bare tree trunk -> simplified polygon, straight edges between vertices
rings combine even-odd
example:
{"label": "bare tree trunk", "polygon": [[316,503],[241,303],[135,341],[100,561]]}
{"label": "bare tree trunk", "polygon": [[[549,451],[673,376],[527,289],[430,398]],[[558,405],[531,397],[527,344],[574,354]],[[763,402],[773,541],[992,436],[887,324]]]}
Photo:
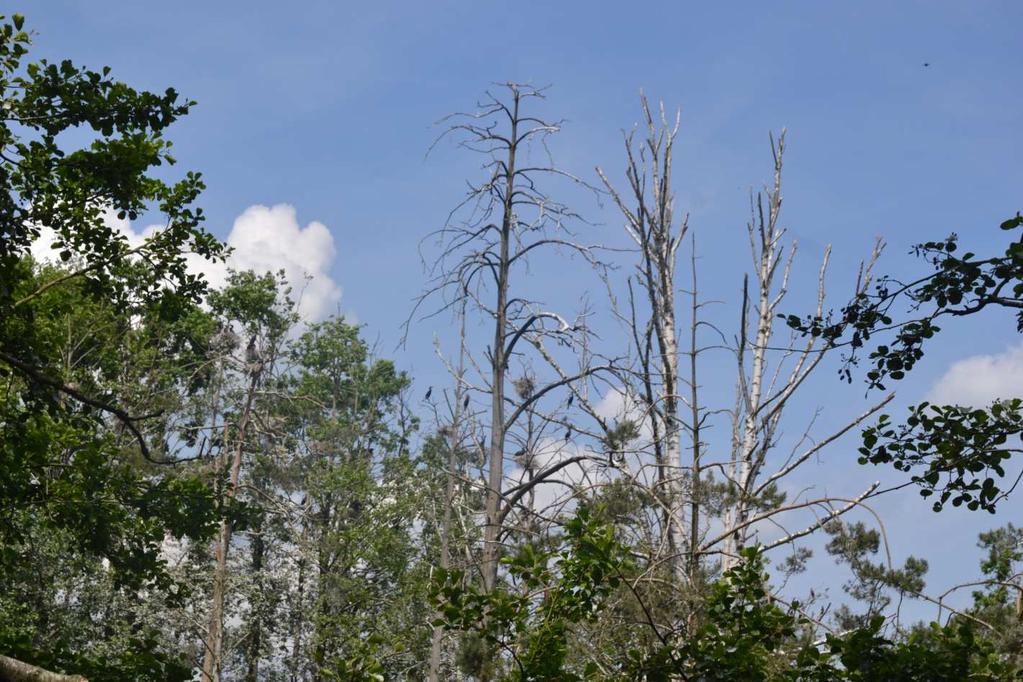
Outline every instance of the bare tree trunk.
{"label": "bare tree trunk", "polygon": [[[446,570],[450,567],[450,561],[449,538],[451,522],[451,507],[453,500],[455,453],[456,443],[452,442],[449,451],[447,480],[445,486],[445,495],[443,515],[441,528],[440,567]],[[439,682],[443,648],[443,630],[441,626],[434,625],[431,635],[431,649],[429,665],[429,682]],[[452,436],[452,441],[457,437]]]}
{"label": "bare tree trunk", "polygon": [[259,609],[263,599],[263,587],[262,576],[265,547],[261,525],[257,522],[253,529],[251,543],[251,570],[256,582],[258,595],[254,611],[251,615],[251,620],[249,628],[246,657],[247,661],[246,682],[259,682],[258,665],[261,654],[262,638],[262,614]]}
{"label": "bare tree trunk", "polygon": [[499,516],[504,473],[503,468],[505,437],[504,391],[507,366],[505,355],[506,349],[510,243],[514,217],[513,212],[515,193],[515,167],[517,147],[520,98],[519,92],[514,89],[510,125],[510,142],[507,149],[506,173],[502,212],[497,281],[497,304],[495,310],[494,340],[491,355],[491,434],[489,446],[488,479],[485,507],[486,519],[482,567],[484,589],[489,592],[496,586],[500,554],[499,539],[501,524]]}
{"label": "bare tree trunk", "polygon": [[[755,269],[755,287],[756,304],[753,336],[749,335],[748,317],[750,305],[749,286],[744,282],[738,355],[739,389],[741,396],[737,447],[733,452],[731,464],[731,479],[735,488],[736,500],[726,519],[726,527],[735,529],[725,542],[723,566],[727,569],[735,564],[749,532],[748,522],[752,505],[751,494],[756,475],[763,461],[757,461],[758,454],[765,454],[771,446],[772,420],[762,415],[762,398],[766,387],[767,354],[775,323],[774,311],[785,291],[791,259],[783,272],[779,295],[774,293],[774,284],[782,256],[781,240],[784,233],[778,223],[781,207],[781,178],[784,138],[783,133],[774,152],[774,179],[767,198],[768,209],[765,217],[762,198],[758,195],[748,229]],[[748,374],[746,368],[747,352],[752,357]]]}
{"label": "bare tree trunk", "polygon": [[699,406],[698,361],[699,349],[698,345],[699,309],[695,233],[692,239],[691,270],[691,293],[690,347],[688,353],[690,364],[690,426],[692,441],[692,457],[690,517],[689,564],[689,581],[694,587],[698,584],[700,569],[700,558],[699,547],[700,543],[701,471],[701,435],[702,417]]}
{"label": "bare tree trunk", "polygon": [[[523,503],[537,486],[571,465],[593,457],[588,453],[558,459],[537,469],[534,476],[514,484],[505,483],[505,455],[510,432],[515,439],[524,420],[535,418],[551,429],[566,428],[565,445],[577,431],[565,413],[571,402],[543,411],[563,389],[575,392],[573,385],[611,367],[584,367],[576,374],[566,374],[544,344],[545,340],[555,341],[559,348],[577,349],[584,327],[542,307],[539,302],[517,295],[513,287],[515,266],[525,267],[538,249],[570,251],[598,269],[601,265],[592,252],[597,248],[577,243],[567,224],[578,216],[539,189],[541,175],[583,184],[577,178],[553,166],[546,153],[545,139],[560,130],[559,124],[522,113],[524,99],[543,99],[543,91],[509,82],[503,86],[510,96],[502,99],[489,93],[475,112],[451,114],[446,133],[460,138],[460,145],[487,157],[484,167],[490,176],[476,185],[470,183],[468,196],[454,209],[445,225],[434,233],[442,250],[431,271],[435,274],[427,291],[417,300],[416,309],[435,296],[445,299],[434,315],[467,301],[493,328],[485,362],[471,356],[467,359],[479,375],[476,390],[490,395],[489,415],[484,419],[490,442],[480,442],[483,459],[480,471],[484,479],[482,544],[479,562],[480,583],[485,592],[497,588],[503,536],[511,525],[506,519],[514,512],[530,513]],[[537,385],[528,397],[508,395],[509,360],[521,361],[534,350],[558,373],[556,379]],[[534,162],[528,152],[534,142],[545,160]],[[492,652],[484,652],[483,661],[493,662]],[[411,319],[406,323],[406,340]]]}
{"label": "bare tree trunk", "polygon": [[[677,251],[688,229],[686,220],[682,218],[676,230],[674,222],[674,196],[671,186],[672,178],[673,146],[679,127],[678,116],[673,127],[669,126],[662,107],[659,127],[645,97],[641,101],[648,132],[638,160],[630,133],[625,141],[628,160],[626,174],[635,208],[629,205],[598,167],[598,173],[626,220],[626,230],[640,250],[639,280],[650,308],[645,342],[637,349],[641,356],[640,379],[643,383],[654,440],[654,449],[657,461],[657,498],[662,500],[662,533],[669,552],[675,578],[680,581],[686,577],[684,554],[687,541],[682,516],[683,508],[680,399],[679,384],[679,353],[676,316],[675,277]],[[651,342],[656,342],[656,357],[651,357]],[[640,346],[638,330],[633,329],[634,340]]]}
{"label": "bare tree trunk", "polygon": [[[819,345],[812,337],[799,347],[794,336],[787,343],[774,348],[772,339],[779,305],[786,295],[796,246],[787,247],[781,242],[786,232],[780,225],[782,173],[785,139],[784,130],[777,140],[771,138],[774,172],[772,186],[753,200],[748,231],[754,266],[753,291],[748,277],[744,280],[738,344],[736,350],[738,372],[736,405],[733,417],[733,440],[728,477],[734,500],[724,519],[725,532],[703,548],[722,540],[723,569],[734,566],[749,537],[756,532],[755,523],[795,508],[805,508],[806,503],[793,506],[776,501],[773,508],[757,511],[767,496],[778,496],[777,483],[819,451],[881,408],[889,397],[799,454],[794,450],[775,472],[760,480],[769,455],[775,448],[780,421],[789,400],[819,366],[826,353],[834,347],[827,342]],[[857,294],[866,291],[871,280],[870,273],[881,247],[879,242],[866,266],[861,265],[856,287]],[[825,276],[830,256],[829,246],[824,253],[818,276],[817,309],[823,314],[825,299]],[[826,496],[812,503],[824,509],[829,518],[845,513],[849,508],[837,509],[834,503],[850,499]],[[815,523],[806,532],[791,534],[784,541],[788,542],[822,527]],[[777,354],[769,372],[768,352]],[[870,490],[855,499],[861,500]]]}
{"label": "bare tree trunk", "polygon": [[[444,506],[440,531],[440,568],[447,570],[450,566],[450,538],[452,507],[454,500],[455,469],[457,462],[457,454],[461,446],[463,402],[467,402],[464,380],[466,347],[465,340],[465,300],[459,314],[460,341],[459,346],[459,361],[456,378],[452,426],[449,436],[449,445],[445,486]],[[431,648],[428,677],[431,682],[439,682],[443,649],[443,630],[441,626],[433,626],[431,637]]]}
{"label": "bare tree trunk", "polygon": [[[303,520],[302,536],[299,547],[298,574],[296,580],[297,605],[293,607],[291,634],[292,641],[291,662],[290,682],[298,682],[302,665],[300,658],[302,648],[303,620],[305,616],[304,601],[306,560],[303,554],[308,547],[307,526]],[[303,514],[308,511],[303,503]]]}
{"label": "bare tree trunk", "polygon": [[[219,535],[215,547],[216,566],[214,573],[213,589],[210,614],[202,672],[202,682],[218,682],[222,663],[224,608],[226,590],[227,566],[228,551],[232,535],[232,524],[226,517],[221,523]],[[238,429],[237,442],[231,466],[227,498],[234,498],[238,487],[242,455],[256,389],[262,372],[262,365],[252,369],[250,382]]]}

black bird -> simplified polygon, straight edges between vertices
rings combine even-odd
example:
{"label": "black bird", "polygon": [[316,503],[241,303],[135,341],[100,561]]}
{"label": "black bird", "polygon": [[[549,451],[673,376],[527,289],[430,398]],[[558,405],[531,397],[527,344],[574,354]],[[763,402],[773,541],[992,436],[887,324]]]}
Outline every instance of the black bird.
{"label": "black bird", "polygon": [[430,386],[427,391],[424,397],[424,400],[429,400],[432,394],[432,386]]}
{"label": "black bird", "polygon": [[929,67],[930,65],[929,61],[928,62],[923,63],[924,68],[925,67]]}
{"label": "black bird", "polygon": [[570,394],[570,395],[567,401],[566,407],[570,408],[572,406],[574,398],[574,394]]}
{"label": "black bird", "polygon": [[568,442],[571,436],[572,432],[572,428],[570,425],[565,432],[564,441]]}
{"label": "black bird", "polygon": [[469,406],[470,401],[470,397],[467,395],[464,400],[462,406],[463,410],[467,409]]}

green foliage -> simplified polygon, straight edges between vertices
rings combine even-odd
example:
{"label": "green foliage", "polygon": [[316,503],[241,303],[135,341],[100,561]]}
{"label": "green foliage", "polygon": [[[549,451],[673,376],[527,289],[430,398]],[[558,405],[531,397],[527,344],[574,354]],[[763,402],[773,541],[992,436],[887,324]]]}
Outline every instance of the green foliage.
{"label": "green foliage", "polygon": [[508,653],[514,663],[506,678],[512,680],[580,680],[590,676],[591,671],[572,671],[566,666],[569,634],[572,626],[596,617],[607,599],[619,586],[629,561],[611,526],[597,522],[588,508],[584,507],[565,526],[562,547],[557,551],[545,553],[528,544],[521,547],[516,555],[502,559],[510,582],[487,593],[474,582],[469,582],[462,570],[435,571],[433,598],[440,614],[437,624],[446,628],[471,632],[485,644]]}
{"label": "green foliage", "polygon": [[635,421],[628,419],[621,419],[615,423],[613,427],[609,429],[604,437],[604,448],[610,460],[621,457],[628,444],[639,436],[639,426]]}
{"label": "green foliage", "polygon": [[1023,574],[1023,530],[1011,524],[980,534],[978,545],[986,553],[980,564],[983,580],[978,582],[978,589],[973,592],[974,605],[970,612],[983,621],[992,625],[994,629],[991,635],[998,650],[1017,666],[1023,666],[1023,586],[1020,579]]}
{"label": "green foliage", "polygon": [[[184,379],[200,338],[187,320],[197,318],[206,283],[187,269],[186,254],[219,259],[224,247],[201,227],[202,211],[192,205],[203,187],[198,175],[189,173],[173,184],[155,176],[174,161],[162,133],[191,107],[172,90],[159,94],[136,90],[112,78],[108,69],[93,72],[70,63],[27,62],[30,40],[21,16],[0,19],[0,207],[0,510],[0,623],[0,650],[43,664],[88,675],[89,679],[187,679],[189,665],[154,641],[154,630],[134,622],[128,607],[98,627],[86,605],[103,605],[97,595],[149,593],[156,602],[177,596],[158,549],[166,537],[208,537],[221,513],[206,479],[185,471],[152,467],[144,460],[167,454],[165,416],[196,383]],[[134,219],[153,211],[166,226],[136,246],[113,226],[112,216]],[[59,267],[34,263],[29,252],[44,236],[51,239]],[[52,564],[52,584],[35,593],[43,560]]]}
{"label": "green foliage", "polygon": [[[24,299],[15,295],[26,273],[18,265],[45,226],[54,232],[54,249],[63,262],[79,261],[78,276],[87,282],[88,292],[119,304],[142,300],[168,313],[178,309],[181,301],[196,301],[206,288],[202,279],[188,272],[184,254],[190,251],[209,258],[221,256],[224,247],[201,228],[202,211],[191,206],[203,187],[198,175],[190,174],[174,185],[147,174],[157,167],[174,162],[162,132],[189,110],[192,102],[182,102],[172,88],[161,94],[138,91],[110,77],[108,68],[98,72],[78,67],[68,61],[23,63],[29,44],[28,34],[15,28],[13,20],[0,30],[0,94],[5,115],[0,125],[0,145],[5,151],[0,168],[0,317],[18,313]],[[135,249],[105,219],[106,210],[134,220],[152,206],[163,214],[167,226]],[[61,146],[62,132],[91,131],[91,143],[71,150]],[[12,340],[4,338],[4,351]],[[142,262],[146,267],[129,267]]]}
{"label": "green foliage", "polygon": [[937,406],[925,402],[910,408],[910,413],[904,424],[893,425],[887,415],[882,415],[877,424],[864,430],[859,460],[861,464],[890,464],[898,470],[913,474],[911,480],[919,486],[922,497],[937,496],[933,504],[934,511],[941,511],[949,500],[955,508],[964,504],[971,510],[982,509],[994,514],[997,504],[1009,493],[1000,487],[999,479],[1006,477],[1005,462],[1020,448],[1009,445],[1010,438],[1015,439],[1023,432],[1023,400],[1015,399],[994,402],[988,410],[954,406]]}
{"label": "green foliage", "polygon": [[[6,654],[54,670],[65,670],[84,675],[89,679],[110,682],[131,679],[187,680],[191,678],[190,662],[172,647],[168,647],[165,637],[145,616],[146,607],[139,602],[137,589],[120,584],[114,572],[88,555],[69,551],[70,534],[41,529],[21,544],[23,562],[0,573],[0,649]],[[167,602],[154,594],[154,599],[162,609],[167,607]]]}
{"label": "green foliage", "polygon": [[285,385],[290,396],[289,428],[295,435],[298,455],[282,473],[286,486],[301,490],[309,513],[303,523],[301,548],[315,568],[314,595],[307,616],[312,626],[309,651],[315,671],[329,679],[376,679],[375,675],[391,676],[420,664],[427,646],[426,569],[418,561],[418,551],[411,529],[424,504],[421,475],[406,447],[410,425],[396,422],[400,394],[408,385],[408,378],[389,361],[373,359],[356,326],[337,318],[309,325],[286,353],[294,368]]}
{"label": "green foliage", "polygon": [[[94,72],[69,63],[24,62],[30,40],[14,17],[0,29],[0,96],[5,114],[0,127],[0,281],[0,384],[5,389],[0,415],[0,505],[9,510],[33,510],[32,517],[6,516],[0,522],[5,544],[19,537],[15,519],[30,518],[58,528],[70,528],[95,551],[142,580],[155,571],[152,546],[166,532],[208,532],[210,500],[188,484],[160,480],[127,466],[123,441],[108,420],[114,416],[120,427],[139,437],[140,452],[147,454],[138,421],[120,407],[133,360],[118,354],[118,344],[168,328],[191,312],[206,288],[202,280],[187,272],[185,252],[218,258],[223,247],[200,227],[201,211],[190,207],[202,185],[192,174],[173,186],[148,175],[153,168],[172,161],[162,132],[189,109],[171,89],[162,95],[135,90],[109,77],[108,71]],[[167,227],[135,249],[103,216],[110,210],[134,218],[152,205],[164,215]],[[52,232],[54,245],[65,266],[34,268],[28,253],[44,227]],[[62,132],[91,130],[91,144],[73,150],[61,146]],[[95,333],[72,345],[67,338],[75,324]],[[172,500],[182,492],[200,507],[188,512]],[[179,359],[172,354],[162,358],[162,368],[150,367],[149,380]],[[180,520],[188,519],[195,525],[182,529]],[[163,527],[161,514],[171,513]]]}
{"label": "green foliage", "polygon": [[[982,258],[971,252],[959,254],[959,237],[954,233],[944,240],[922,243],[914,247],[914,252],[931,266],[931,273],[907,283],[888,277],[880,279],[873,290],[859,294],[837,314],[807,316],[781,315],[790,327],[804,334],[822,338],[834,345],[844,345],[850,349],[842,375],[851,382],[850,366],[858,362],[858,353],[876,335],[890,331],[895,333],[891,342],[875,347],[868,357],[874,367],[866,373],[870,387],[884,388],[883,380],[901,380],[924,355],[923,344],[941,330],[934,322],[942,317],[971,315],[991,306],[1019,310],[1023,307],[1023,234],[1008,245],[1003,254]],[[900,301],[907,301],[910,308],[907,320],[896,320],[892,310]],[[1000,224],[1002,230],[1010,231],[1023,227],[1023,218],[1018,215]],[[1017,330],[1023,332],[1023,311],[1017,314]]]}
{"label": "green foliage", "polygon": [[[28,525],[76,531],[68,538],[99,557],[106,557],[124,580],[138,584],[161,577],[156,553],[165,535],[203,537],[211,533],[219,512],[208,484],[187,472],[164,468],[159,474],[139,466],[133,438],[101,411],[43,387],[12,372],[0,372],[0,383],[6,390],[0,402],[0,479],[4,480],[1,496],[11,513],[0,517],[0,537],[4,546],[0,567],[17,559],[18,544]],[[169,364],[181,356],[160,357],[168,343],[158,340],[165,323],[131,323],[137,309],[119,310],[84,293],[81,282],[71,282],[37,297],[32,303],[36,354],[62,362],[62,379],[93,396],[118,395],[125,405],[134,402],[135,394],[144,386],[149,410],[160,408],[150,393],[168,389],[171,395],[181,386]]]}
{"label": "green foliage", "polygon": [[[861,293],[836,315],[782,316],[795,331],[825,339],[833,347],[844,346],[850,349],[840,373],[851,382],[851,367],[859,362],[859,353],[875,336],[890,332],[893,337],[888,343],[876,345],[868,356],[873,366],[866,374],[869,387],[884,389],[884,381],[902,379],[924,355],[924,344],[941,330],[935,322],[944,317],[967,317],[990,307],[1016,311],[1017,331],[1023,332],[1023,233],[1019,233],[1001,254],[983,258],[970,251],[959,255],[959,237],[953,234],[944,240],[918,244],[913,251],[930,265],[931,272],[907,283],[891,277],[882,278],[871,292]],[[1020,448],[1007,445],[1010,439],[1016,440],[1023,429],[1023,403],[1015,398],[994,402],[988,410],[954,406],[935,406],[925,402],[912,408],[905,424],[894,426],[887,415],[881,417],[877,425],[864,430],[859,463],[891,464],[898,470],[911,473],[923,497],[934,497],[933,510],[940,511],[947,504],[992,512],[1007,493],[998,483],[1005,475],[1004,462]],[[1000,230],[1011,232],[1023,228],[1023,216],[1018,214],[1000,224]],[[903,300],[910,304],[906,319],[896,320],[893,308]]]}
{"label": "green foliage", "polygon": [[1023,679],[1023,673],[1016,667],[1003,661],[989,641],[978,637],[972,625],[961,621],[945,627],[934,624],[916,631],[905,641],[894,641],[881,635],[883,617],[874,618],[866,627],[854,631],[841,638],[833,636],[827,638],[828,651],[842,666],[832,668],[828,676],[816,678],[870,682],[927,680],[935,682],[1012,680]]}
{"label": "green foliage", "polygon": [[[886,637],[884,616],[872,615],[845,633],[813,641],[815,626],[804,617],[797,602],[783,607],[770,593],[762,555],[754,548],[743,550],[743,560],[710,585],[699,617],[670,636],[651,620],[646,624],[656,633],[655,644],[592,653],[588,661],[565,647],[570,632],[603,613],[615,592],[635,579],[637,568],[627,557],[626,548],[614,539],[612,528],[585,509],[567,526],[563,547],[543,554],[528,547],[505,561],[510,582],[487,594],[468,582],[463,571],[443,571],[436,578],[433,595],[441,615],[439,625],[473,634],[473,640],[503,651],[504,670],[483,672],[488,678],[514,680],[713,680],[867,682],[933,680],[1023,680],[1021,669],[998,652],[991,640],[977,636],[972,622],[960,618],[944,628],[936,624],[915,630],[908,638]],[[860,531],[843,535],[846,554],[859,563],[862,581],[876,580],[912,589],[919,587],[920,566],[910,565],[898,575],[867,576],[871,569],[862,556],[876,550],[876,539]]]}

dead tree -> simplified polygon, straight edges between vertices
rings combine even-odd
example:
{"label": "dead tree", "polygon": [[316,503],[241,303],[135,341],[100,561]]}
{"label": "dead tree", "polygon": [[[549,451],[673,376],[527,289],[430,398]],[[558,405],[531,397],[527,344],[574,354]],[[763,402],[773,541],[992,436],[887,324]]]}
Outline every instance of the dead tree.
{"label": "dead tree", "polygon": [[[725,516],[722,553],[724,567],[732,566],[753,532],[757,521],[772,520],[795,505],[779,503],[763,511],[764,500],[774,495],[779,482],[819,452],[887,404],[889,396],[812,445],[775,463],[770,456],[778,445],[779,429],[786,406],[834,347],[812,338],[802,342],[794,335],[783,341],[775,340],[779,306],[787,294],[796,244],[786,247],[780,219],[782,203],[782,177],[785,137],[784,130],[776,141],[772,135],[773,180],[770,186],[751,200],[751,216],[747,228],[753,265],[752,287],[748,276],[743,283],[738,340],[735,349],[737,371],[736,404],[732,414],[731,457],[721,470],[731,491],[731,504]],[[877,488],[873,486],[855,498],[853,506],[836,506],[849,498],[823,497],[818,500],[798,503],[794,508],[804,508],[805,504],[822,510],[828,520],[857,506]],[[825,304],[825,280],[831,247],[827,247],[819,270],[817,286],[817,309],[822,312]],[[871,267],[881,251],[879,244],[868,263],[860,269],[855,291],[861,291],[869,284]],[[823,527],[823,521],[811,525],[811,531]],[[776,469],[767,474],[772,462]]]}
{"label": "dead tree", "polygon": [[467,302],[470,311],[480,314],[491,326],[492,335],[483,358],[475,357],[469,363],[479,374],[479,383],[466,388],[489,399],[488,415],[483,423],[485,431],[484,533],[480,571],[481,584],[489,591],[496,585],[506,520],[531,490],[571,464],[586,460],[589,454],[563,458],[535,472],[531,479],[506,487],[505,466],[508,436],[527,415],[543,415],[544,421],[568,427],[567,418],[558,406],[541,414],[543,405],[609,367],[594,365],[536,384],[528,396],[509,391],[514,364],[523,366],[530,349],[541,349],[545,340],[571,350],[579,348],[587,329],[580,317],[571,320],[519,292],[522,270],[531,258],[548,249],[561,249],[599,267],[594,247],[576,243],[570,224],[579,216],[544,192],[540,183],[556,178],[582,184],[573,176],[555,167],[547,154],[546,142],[561,126],[525,112],[527,105],[543,98],[543,90],[507,82],[498,97],[489,92],[474,112],[451,115],[444,120],[449,126],[442,136],[455,135],[461,146],[484,156],[485,181],[470,185],[467,197],[454,209],[447,224],[434,234],[441,252],[428,270],[433,278],[415,310],[438,298],[443,302],[428,315],[443,314]]}
{"label": "dead tree", "polygon": [[[458,315],[459,325],[459,345],[458,362],[452,372],[455,380],[453,399],[449,407],[450,423],[441,428],[441,434],[447,441],[447,459],[445,475],[443,506],[439,523],[440,547],[439,566],[443,571],[451,567],[451,545],[453,508],[455,504],[456,482],[459,454],[467,437],[466,424],[469,420],[466,414],[471,403],[465,383],[466,332],[465,325],[465,305],[468,301],[463,299],[461,308]],[[428,673],[429,682],[438,682],[441,678],[442,659],[444,651],[444,630],[440,625],[433,625],[431,635],[431,646]]]}
{"label": "dead tree", "polygon": [[[625,230],[640,252],[636,280],[648,307],[646,323],[629,325],[638,363],[639,394],[651,429],[657,476],[656,491],[662,502],[660,525],[674,572],[681,578],[681,555],[686,545],[684,523],[681,512],[683,494],[679,472],[681,465],[681,407],[678,332],[676,318],[676,283],[677,252],[688,230],[687,217],[675,220],[672,181],[673,148],[679,127],[679,117],[669,126],[662,106],[660,125],[656,123],[646,98],[641,97],[647,135],[637,150],[633,132],[625,137],[627,193],[620,194],[600,168],[596,172],[625,219]],[[636,322],[636,308],[633,301],[629,315],[631,321]],[[694,528],[699,518],[693,509]],[[694,447],[694,455],[698,457],[698,447]]]}
{"label": "dead tree", "polygon": [[[798,448],[809,440],[809,430],[787,459],[777,457],[779,429],[786,406],[831,350],[824,342],[774,339],[778,306],[787,294],[795,245],[786,246],[780,220],[784,136],[772,144],[774,179],[769,189],[753,198],[753,214],[747,230],[752,250],[753,276],[744,283],[739,335],[732,344],[716,326],[700,318],[704,303],[697,292],[695,239],[687,292],[677,282],[678,250],[688,230],[688,218],[675,216],[672,180],[673,147],[679,128],[678,115],[670,122],[661,108],[657,118],[643,97],[645,138],[637,142],[634,132],[625,136],[627,190],[621,192],[598,167],[598,174],[624,219],[625,229],[639,256],[634,275],[628,278],[625,298],[608,282],[614,310],[631,338],[631,363],[618,374],[628,413],[645,424],[646,432],[636,447],[638,458],[652,451],[656,476],[647,481],[642,458],[635,467],[621,469],[637,485],[651,487],[660,535],[648,554],[651,564],[669,564],[679,584],[698,581],[706,555],[720,553],[727,568],[761,523],[777,523],[779,514],[812,509],[816,520],[801,531],[788,533],[768,546],[787,545],[820,529],[826,522],[863,505],[876,486],[850,498],[825,497],[788,503],[777,492],[777,483],[882,407],[889,397],[810,446]],[[735,408],[708,405],[700,397],[700,357],[707,351],[734,353],[738,378]],[[708,439],[705,434],[723,414],[731,417],[731,439]],[[829,254],[827,250],[818,277],[817,306],[824,307],[824,281]],[[861,271],[856,291],[866,287],[877,251]],[[688,295],[688,333],[684,335],[681,293]],[[711,343],[701,342],[701,328],[715,336]],[[723,525],[725,530],[708,537],[708,530]],[[687,444],[692,456],[687,462],[681,458]],[[712,455],[725,449],[727,457]]]}

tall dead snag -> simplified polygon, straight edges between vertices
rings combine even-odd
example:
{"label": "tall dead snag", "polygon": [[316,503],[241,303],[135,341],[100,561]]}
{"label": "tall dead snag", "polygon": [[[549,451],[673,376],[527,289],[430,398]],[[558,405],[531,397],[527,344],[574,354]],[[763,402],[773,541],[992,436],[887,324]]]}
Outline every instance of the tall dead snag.
{"label": "tall dead snag", "polygon": [[[497,583],[502,540],[508,518],[530,491],[568,466],[591,458],[589,453],[563,458],[536,469],[527,480],[510,486],[505,483],[505,457],[510,435],[527,416],[541,418],[547,431],[571,428],[561,407],[550,408],[558,395],[608,367],[584,366],[566,376],[558,375],[546,383],[532,376],[527,357],[531,349],[541,353],[546,339],[570,350],[579,348],[586,330],[578,318],[571,322],[560,314],[547,309],[518,288],[524,266],[546,249],[561,249],[598,266],[591,247],[576,243],[568,223],[579,217],[544,192],[540,182],[556,178],[578,183],[578,179],[552,165],[546,152],[546,139],[560,130],[560,125],[523,112],[526,104],[543,98],[543,91],[510,82],[502,86],[501,97],[488,93],[475,112],[454,114],[444,120],[450,125],[444,135],[456,135],[461,146],[485,156],[486,181],[470,185],[467,197],[453,210],[447,225],[434,234],[441,252],[430,269],[431,284],[416,305],[417,309],[436,296],[444,301],[432,315],[456,309],[464,302],[492,325],[490,340],[483,358],[473,357],[470,364],[480,372],[479,384],[469,386],[474,394],[486,395],[489,405],[483,427],[488,436],[481,446],[485,451],[484,533],[480,571],[483,587],[491,591]],[[507,390],[514,376],[512,362],[521,375],[530,375],[530,390]]]}
{"label": "tall dead snag", "polygon": [[[447,452],[443,500],[439,523],[439,567],[446,571],[452,566],[451,546],[453,508],[456,502],[456,478],[460,455],[468,436],[466,425],[469,421],[466,414],[471,400],[466,389],[465,378],[466,344],[465,309],[467,300],[463,298],[458,314],[459,348],[457,365],[449,368],[454,378],[453,399],[449,402],[450,423],[441,426],[438,434],[446,440]],[[439,625],[433,625],[431,635],[431,646],[428,673],[429,682],[441,681],[442,661],[444,650],[444,629]],[[434,421],[442,422],[438,414]]]}
{"label": "tall dead snag", "polygon": [[[810,525],[768,543],[769,548],[791,543],[822,528],[830,520],[861,506],[876,488],[848,497],[825,497],[787,501],[778,484],[829,445],[881,408],[887,398],[828,435],[811,437],[808,429],[789,454],[778,457],[781,419],[790,401],[832,348],[816,340],[804,341],[790,333],[787,340],[775,339],[778,307],[787,293],[795,246],[784,244],[785,230],[780,226],[782,161],[785,136],[772,143],[774,182],[753,200],[753,214],[747,229],[752,251],[752,275],[744,279],[740,331],[733,346],[716,326],[701,317],[704,304],[698,293],[695,241],[686,284],[679,283],[678,251],[688,232],[688,218],[676,216],[672,183],[673,146],[679,129],[678,115],[671,122],[662,110],[654,112],[643,97],[643,138],[629,132],[625,137],[627,189],[619,190],[598,167],[597,173],[624,219],[626,233],[636,247],[638,261],[622,296],[608,283],[613,309],[631,339],[630,362],[617,373],[627,416],[642,422],[641,436],[632,446],[637,462],[619,471],[650,492],[650,528],[641,532],[652,540],[646,553],[651,567],[670,567],[676,588],[698,584],[707,569],[707,555],[723,556],[726,569],[764,521],[783,529],[781,515],[802,511],[816,516]],[[735,407],[715,405],[702,398],[698,375],[706,381],[703,353],[717,350],[734,354],[738,382]],[[817,308],[823,311],[825,274],[830,252],[826,250],[817,283]],[[725,417],[731,417],[731,437],[708,438]],[[861,269],[856,291],[862,291],[869,281],[870,266]],[[700,339],[704,330],[715,337],[710,345]]]}
{"label": "tall dead snag", "polygon": [[[661,528],[671,564],[681,578],[682,554],[686,545],[684,522],[682,518],[681,443],[679,349],[676,317],[675,278],[678,250],[688,230],[686,217],[675,223],[672,183],[673,147],[679,127],[679,116],[670,126],[661,107],[660,126],[656,123],[646,98],[641,99],[648,134],[637,148],[633,133],[626,134],[625,147],[627,158],[626,176],[629,187],[626,195],[620,194],[600,168],[596,171],[625,219],[625,229],[640,251],[636,279],[649,308],[645,323],[630,325],[639,366],[634,375],[638,380],[639,392],[651,429],[657,472],[656,492],[661,504]],[[637,312],[633,303],[629,321],[635,321]]]}
{"label": "tall dead snag", "polygon": [[[747,276],[743,284],[739,334],[735,350],[738,370],[736,405],[732,415],[732,449],[729,461],[722,469],[729,488],[731,503],[724,519],[724,532],[703,545],[706,551],[717,541],[723,540],[723,567],[731,567],[759,522],[796,508],[814,507],[822,510],[828,520],[852,508],[835,506],[839,502],[848,502],[847,498],[828,497],[796,504],[785,504],[784,496],[778,493],[778,483],[814,455],[875,412],[890,400],[890,396],[800,453],[795,451],[776,465],[776,470],[766,475],[766,467],[772,464],[769,454],[776,448],[783,414],[792,397],[818,367],[832,346],[811,337],[802,346],[793,333],[787,341],[775,341],[779,305],[788,293],[789,279],[796,248],[794,243],[787,248],[783,241],[785,230],[779,223],[782,204],[782,176],[785,135],[783,130],[776,143],[772,135],[773,181],[765,192],[759,193],[751,200],[751,217],[747,226],[753,264],[752,284]],[[817,310],[823,312],[825,300],[825,276],[830,254],[830,246],[825,251],[818,278]],[[861,292],[869,284],[871,267],[879,254],[879,245],[866,267],[861,268],[856,290]],[[857,505],[874,490],[874,486],[854,499]],[[811,525],[811,531],[823,526],[824,520]],[[806,533],[786,535],[787,542]]]}

